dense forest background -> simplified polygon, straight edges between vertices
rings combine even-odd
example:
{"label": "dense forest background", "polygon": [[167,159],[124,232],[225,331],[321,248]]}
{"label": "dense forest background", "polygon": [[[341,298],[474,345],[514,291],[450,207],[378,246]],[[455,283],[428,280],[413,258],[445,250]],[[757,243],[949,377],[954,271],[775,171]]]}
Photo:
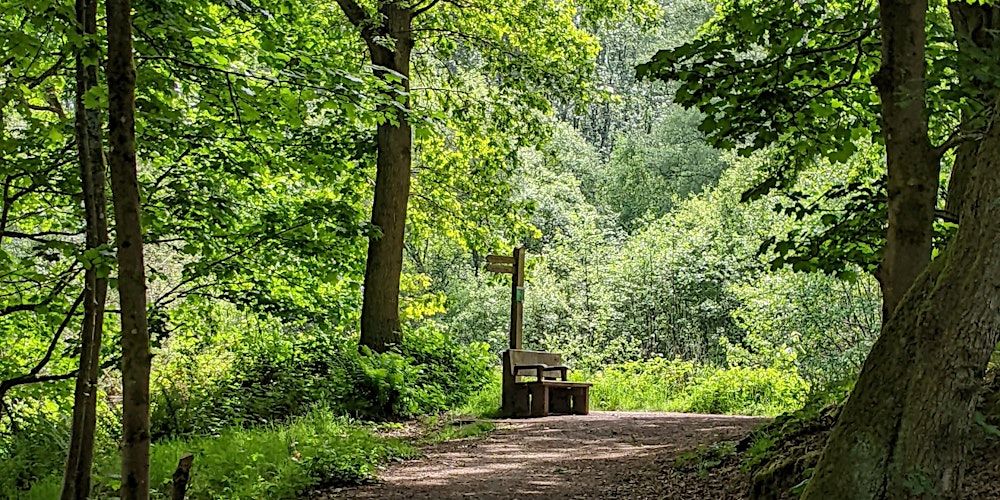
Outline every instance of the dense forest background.
{"label": "dense forest background", "polygon": [[[525,347],[563,353],[584,378],[595,380],[595,406],[610,409],[665,409],[772,415],[804,405],[807,395],[850,387],[881,327],[881,297],[871,262],[881,242],[855,239],[848,255],[820,258],[827,247],[810,248],[833,227],[867,223],[843,186],[862,192],[879,190],[885,146],[860,136],[845,157],[810,160],[776,190],[759,188],[790,162],[788,151],[777,146],[747,151],[706,140],[703,114],[675,103],[680,84],[636,79],[636,68],[660,50],[691,42],[716,11],[703,0],[648,2],[515,2],[493,10],[486,1],[459,9],[445,6],[422,13],[410,84],[414,133],[412,188],[407,216],[400,298],[403,343],[382,354],[357,348],[367,241],[378,232],[369,222],[374,182],[374,130],[398,99],[365,60],[355,29],[335,4],[310,0],[190,3],[180,1],[135,3],[138,145],[152,346],[151,402],[154,473],[164,477],[183,448],[200,447],[223,456],[258,427],[275,425],[300,439],[311,468],[292,482],[227,471],[194,487],[248,496],[295,494],[322,478],[369,476],[368,463],[322,449],[330,434],[357,432],[346,419],[385,421],[467,407],[489,410],[499,402],[495,365],[506,344],[510,284],[484,271],[485,256],[523,245],[528,252],[525,316]],[[3,192],[0,250],[0,492],[32,492],[41,498],[58,490],[70,428],[85,269],[112,280],[107,316],[113,318],[118,304],[111,247],[85,248],[73,142],[71,47],[82,42],[69,23],[72,5],[6,0],[0,16],[0,68],[0,180]],[[99,387],[96,491],[117,491],[115,453],[121,408],[118,330],[106,320]],[[374,456],[403,452],[360,434],[345,447]],[[96,86],[87,102],[106,103],[108,97]]]}

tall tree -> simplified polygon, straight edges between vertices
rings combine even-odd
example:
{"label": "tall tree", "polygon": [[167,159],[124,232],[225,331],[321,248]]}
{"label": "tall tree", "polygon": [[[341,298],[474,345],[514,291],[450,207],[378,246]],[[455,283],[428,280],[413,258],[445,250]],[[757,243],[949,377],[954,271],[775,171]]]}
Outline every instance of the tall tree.
{"label": "tall tree", "polygon": [[928,115],[926,107],[926,62],[925,57],[927,0],[880,0],[879,13],[882,49],[881,69],[873,78],[880,97],[883,136],[886,148],[888,228],[885,247],[878,276],[883,291],[883,321],[887,321],[905,293],[930,261],[934,219],[940,168],[940,155],[933,150],[928,133]]}
{"label": "tall tree", "polygon": [[85,215],[85,248],[84,258],[89,260],[84,277],[84,312],[80,338],[80,363],[77,371],[70,441],[62,491],[62,499],[89,498],[96,418],[97,386],[107,290],[107,282],[100,256],[102,247],[108,243],[107,208],[105,192],[105,167],[100,114],[94,105],[88,105],[88,93],[98,85],[97,69],[99,54],[97,39],[97,0],[76,0],[76,23],[81,42],[76,49],[75,131]]}
{"label": "tall tree", "polygon": [[[988,5],[972,5],[957,2],[949,6],[959,48],[958,73],[972,100],[985,105],[985,138],[960,144],[951,181],[958,180],[948,200],[949,208],[956,209],[960,229],[946,250],[917,278],[882,331],[837,422],[804,496],[808,498],[850,497],[859,498],[957,497],[960,493],[964,458],[977,397],[989,359],[1000,339],[1000,312],[995,305],[1000,284],[1000,210],[996,201],[1000,195],[1000,126],[996,121],[1000,84],[992,79],[971,76],[990,73],[969,70],[970,63],[995,69],[1000,39],[1000,8]],[[899,30],[895,36],[914,37],[913,31],[924,31],[920,13],[911,10],[907,21],[896,20],[882,28]],[[883,15],[904,15],[898,9],[912,7],[906,2],[883,2]],[[967,120],[966,127],[974,130],[981,120]]]}
{"label": "tall tree", "polygon": [[433,0],[423,5],[407,5],[399,0],[380,1],[376,14],[372,15],[354,0],[337,0],[348,19],[357,27],[368,49],[374,73],[395,93],[380,109],[387,114],[378,126],[376,143],[377,151],[375,188],[371,222],[381,233],[369,239],[368,254],[365,272],[361,318],[361,344],[379,353],[402,340],[399,313],[399,294],[407,204],[409,196],[412,153],[412,132],[410,122],[410,60],[414,43],[412,25],[414,17],[437,3]]}
{"label": "tall tree", "polygon": [[107,0],[108,57],[107,68],[109,115],[109,160],[117,242],[118,286],[121,312],[122,380],[123,407],[121,497],[125,499],[145,499],[149,497],[149,377],[151,357],[146,312],[146,286],[141,223],[141,210],[136,168],[135,113],[135,68],[133,62],[131,0]]}

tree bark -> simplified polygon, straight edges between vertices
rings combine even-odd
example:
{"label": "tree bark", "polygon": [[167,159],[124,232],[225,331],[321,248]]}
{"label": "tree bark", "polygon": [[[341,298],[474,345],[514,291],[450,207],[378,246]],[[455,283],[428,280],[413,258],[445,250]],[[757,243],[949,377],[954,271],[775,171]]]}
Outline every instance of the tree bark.
{"label": "tree bark", "polygon": [[[975,73],[976,61],[971,56],[975,52],[995,53],[999,45],[997,32],[1000,28],[1000,7],[987,5],[976,5],[964,2],[952,2],[948,6],[959,54],[958,64],[956,69],[963,87],[974,101],[985,104],[991,102],[997,91]],[[946,209],[949,214],[959,218],[961,211],[961,205],[969,186],[968,178],[976,162],[976,152],[980,144],[979,140],[969,139],[960,144],[956,150],[955,158],[947,188]],[[961,133],[966,134],[982,131],[986,124],[984,119],[967,111],[962,115]]]}
{"label": "tree bark", "polygon": [[959,497],[962,475],[962,463],[978,390],[988,361],[1000,336],[1000,217],[1000,126],[994,126],[978,150],[976,166],[970,174],[968,195],[962,205],[961,224],[955,238],[946,251],[923,273],[883,330],[834,429],[804,496],[808,499],[843,498],[905,498],[914,496]]}
{"label": "tree bark", "polygon": [[[81,343],[80,364],[77,372],[71,432],[62,491],[62,499],[89,498],[96,420],[97,380],[100,369],[100,358],[107,287],[106,279],[98,275],[97,269],[92,265],[85,273],[84,315],[81,327]],[[76,17],[79,33],[88,38],[76,54],[76,98],[75,107],[76,135],[86,226],[86,248],[91,249],[98,248],[108,243],[108,229],[106,217],[107,204],[105,194],[105,165],[99,111],[86,107],[85,94],[98,85],[97,70],[98,47],[95,39],[97,7],[96,0],[76,0]]]}
{"label": "tree bark", "polygon": [[123,407],[121,499],[147,499],[149,495],[149,391],[150,351],[146,312],[146,291],[140,200],[136,171],[135,132],[135,72],[133,56],[130,0],[107,0],[108,59],[107,70],[109,96],[110,150],[109,159],[117,238],[118,284],[121,311]]}
{"label": "tree bark", "polygon": [[[803,498],[855,498],[960,497],[963,461],[977,393],[988,361],[1000,337],[1000,309],[997,304],[1000,285],[1000,204],[1000,124],[995,124],[982,141],[965,142],[958,150],[949,188],[948,208],[956,212],[960,223],[958,233],[945,252],[919,277],[885,325],[831,436]],[[1000,21],[1000,7],[955,3],[950,8],[960,51],[985,50],[995,53],[999,47],[994,29]],[[959,67],[962,82],[985,103],[994,102],[997,89],[984,82],[975,82]],[[987,129],[985,120],[974,128]]]}
{"label": "tree bark", "polygon": [[882,132],[885,140],[887,159],[888,223],[886,244],[878,275],[883,294],[883,322],[887,322],[903,296],[930,261],[940,162],[929,141],[926,104],[925,21],[928,1],[880,0],[880,15],[882,42],[882,66],[874,80],[881,100]]}
{"label": "tree bark", "polygon": [[412,134],[408,115],[411,105],[409,94],[410,59],[414,42],[412,36],[412,20],[416,13],[401,2],[391,0],[380,4],[378,19],[372,19],[354,0],[337,0],[342,9],[354,25],[358,27],[370,53],[374,74],[387,82],[394,91],[385,97],[399,105],[383,104],[380,109],[385,115],[385,121],[377,127],[377,145],[376,175],[371,222],[381,233],[369,240],[363,292],[363,301],[360,322],[360,345],[382,353],[402,340],[399,313],[399,296],[407,206],[410,188],[412,145]]}

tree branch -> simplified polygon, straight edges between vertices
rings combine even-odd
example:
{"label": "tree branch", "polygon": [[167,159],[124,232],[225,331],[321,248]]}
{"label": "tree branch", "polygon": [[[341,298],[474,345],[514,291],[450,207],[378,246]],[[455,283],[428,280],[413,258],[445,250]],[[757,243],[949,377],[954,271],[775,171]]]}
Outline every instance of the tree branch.
{"label": "tree branch", "polygon": [[375,43],[374,23],[371,17],[356,0],[337,0],[338,5],[352,24],[359,29],[362,37],[366,43],[370,45]]}
{"label": "tree branch", "polygon": [[53,336],[42,358],[25,374],[0,382],[0,402],[4,399],[8,391],[12,388],[16,386],[39,381],[52,380],[51,376],[38,376],[50,360],[64,332],[70,321],[74,316],[76,310],[82,302],[85,294],[81,292],[63,319]]}

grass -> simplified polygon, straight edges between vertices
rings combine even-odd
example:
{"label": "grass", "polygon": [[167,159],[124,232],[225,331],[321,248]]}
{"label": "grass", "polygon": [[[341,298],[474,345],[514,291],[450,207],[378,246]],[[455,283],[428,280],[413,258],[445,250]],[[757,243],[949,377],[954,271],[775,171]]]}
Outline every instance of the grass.
{"label": "grass", "polygon": [[[229,427],[217,435],[163,441],[152,445],[151,478],[153,498],[165,498],[169,493],[170,478],[179,458],[188,452],[195,455],[189,494],[190,499],[225,499],[296,498],[308,491],[325,486],[355,484],[373,479],[379,466],[391,460],[417,455],[416,446],[478,436],[492,431],[493,423],[479,419],[496,416],[500,399],[500,372],[496,369],[483,389],[450,414],[460,418],[431,417],[424,420],[419,435],[405,440],[374,431],[375,427],[342,417],[329,410],[317,410],[284,424],[251,428]],[[689,362],[654,359],[646,362],[611,365],[593,373],[575,372],[574,379],[592,381],[591,404],[593,410],[641,410],[772,415],[801,407],[809,387],[797,374],[776,369],[699,367]],[[119,465],[116,452],[100,454],[94,469],[95,498],[116,497]],[[58,497],[62,477],[51,475],[42,478],[18,498],[47,500]]]}
{"label": "grass", "polygon": [[449,422],[420,440],[420,444],[434,444],[452,440],[467,439],[482,436],[491,432],[495,429],[495,425],[491,421],[485,420],[481,420],[467,421],[458,420]]}
{"label": "grass", "polygon": [[[724,368],[700,366],[690,362],[655,358],[644,362],[633,362],[607,366],[597,372],[570,371],[572,380],[593,382],[590,394],[591,410],[618,411],[662,411],[773,416],[802,407],[810,387],[797,373],[770,368],[750,368],[742,367]],[[500,373],[496,371],[488,384],[455,412],[459,414],[482,418],[494,417],[498,414],[501,388]]]}
{"label": "grass", "polygon": [[478,391],[470,396],[466,403],[459,407],[453,410],[454,414],[462,416],[470,416],[478,418],[493,418],[499,415],[501,396],[501,370],[498,368],[491,372],[488,382]]}
{"label": "grass", "polygon": [[[220,435],[165,441],[154,444],[151,451],[151,486],[153,498],[165,498],[169,496],[170,479],[178,459],[187,452],[195,454],[188,499],[225,499],[297,498],[306,491],[330,485],[359,483],[373,478],[378,466],[394,458],[412,457],[417,453],[416,448],[403,440],[379,436],[368,428],[324,410],[318,410],[284,425],[245,429],[233,428],[223,431]],[[95,498],[113,497],[119,485],[118,461],[115,457],[99,457],[95,470]],[[21,499],[58,499],[61,480],[57,475],[39,480]]]}

